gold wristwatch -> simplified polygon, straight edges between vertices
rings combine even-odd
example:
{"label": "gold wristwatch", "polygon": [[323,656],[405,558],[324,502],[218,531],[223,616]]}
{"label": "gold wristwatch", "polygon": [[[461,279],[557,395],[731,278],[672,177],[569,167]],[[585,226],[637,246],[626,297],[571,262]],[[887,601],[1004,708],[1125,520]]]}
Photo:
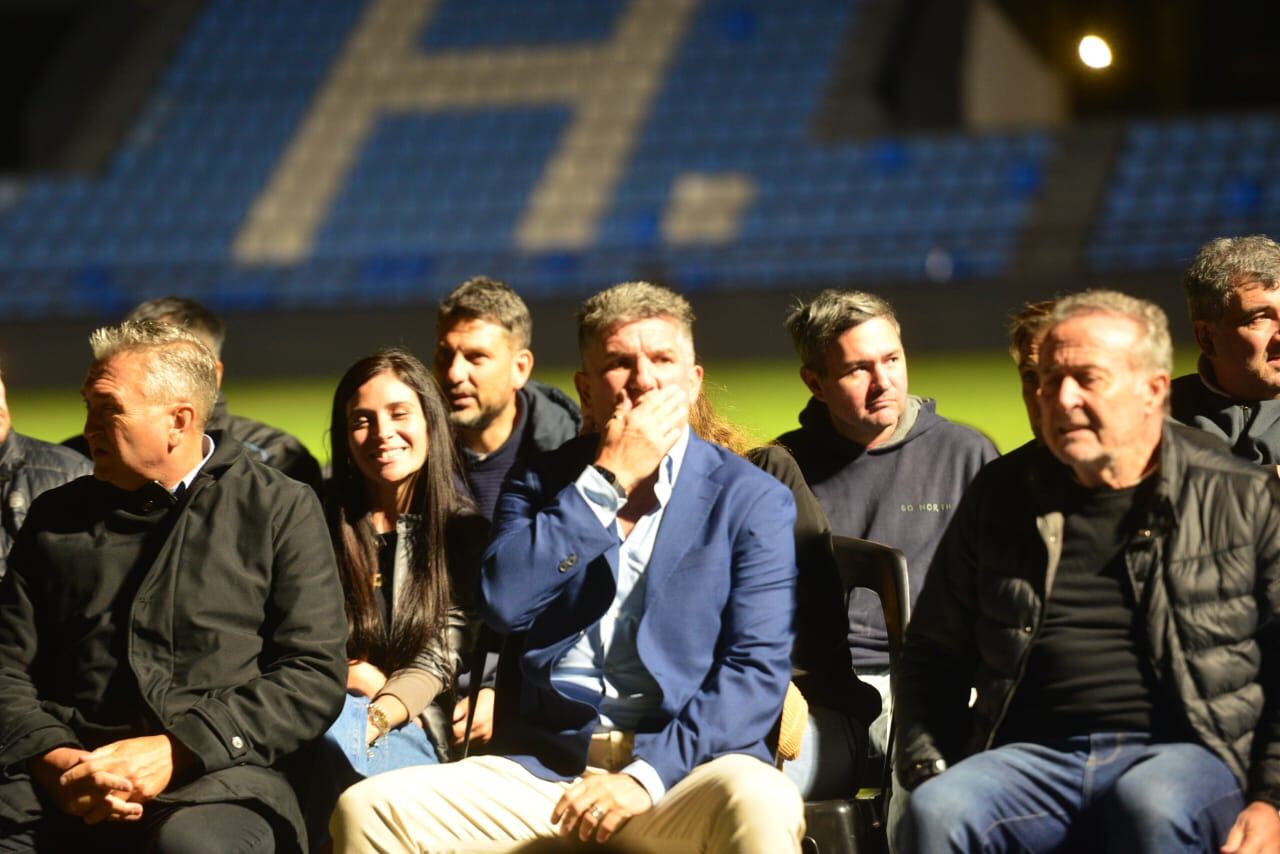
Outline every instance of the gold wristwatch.
{"label": "gold wristwatch", "polygon": [[378,734],[374,741],[384,738],[391,731],[391,726],[388,718],[386,714],[382,709],[371,702],[367,709],[367,715],[369,720],[377,730]]}

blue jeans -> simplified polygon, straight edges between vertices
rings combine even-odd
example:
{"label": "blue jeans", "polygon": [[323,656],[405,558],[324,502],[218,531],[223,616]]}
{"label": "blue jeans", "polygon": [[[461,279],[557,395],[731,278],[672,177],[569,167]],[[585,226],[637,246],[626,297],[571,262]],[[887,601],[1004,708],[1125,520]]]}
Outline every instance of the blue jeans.
{"label": "blue jeans", "polygon": [[1217,851],[1244,805],[1239,785],[1225,764],[1204,747],[1190,743],[1152,743],[1147,735],[1109,733],[1070,738],[1050,744],[1013,743],[969,757],[910,793],[901,823],[894,835],[899,852],[970,852],[1080,850],[1143,852]]}
{"label": "blue jeans", "polygon": [[366,746],[366,728],[369,697],[347,694],[341,713],[314,748],[313,758],[304,791],[299,792],[311,844],[314,848],[328,839],[328,820],[342,792],[364,778],[410,766],[436,764],[439,760],[434,746],[425,730],[412,721],[391,731],[370,748]]}
{"label": "blue jeans", "polygon": [[852,796],[855,785],[855,770],[858,765],[857,748],[859,742],[852,728],[860,726],[855,719],[839,711],[820,706],[810,706],[799,754],[796,759],[783,764],[782,771],[797,787],[806,799],[842,798]]}

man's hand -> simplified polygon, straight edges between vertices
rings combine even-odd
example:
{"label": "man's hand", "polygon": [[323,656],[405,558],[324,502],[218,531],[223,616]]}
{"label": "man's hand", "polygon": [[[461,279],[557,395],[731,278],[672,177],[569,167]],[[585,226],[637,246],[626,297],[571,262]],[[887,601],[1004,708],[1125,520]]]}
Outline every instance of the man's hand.
{"label": "man's hand", "polygon": [[587,775],[570,785],[553,809],[550,821],[560,823],[560,834],[565,837],[575,836],[584,841],[607,842],[618,829],[631,817],[645,812],[652,807],[652,801],[648,793],[635,778],[623,773]]}
{"label": "man's hand", "polygon": [[623,489],[630,494],[637,484],[654,473],[663,458],[679,438],[687,423],[690,403],[681,387],[666,386],[645,392],[633,405],[625,392],[620,392],[612,416],[601,428],[601,443],[595,462],[614,473]]}
{"label": "man's hand", "polygon": [[387,681],[386,675],[376,666],[366,661],[360,660],[350,660],[348,663],[347,692],[372,699],[385,685]]}
{"label": "man's hand", "polygon": [[85,756],[79,763],[62,774],[59,782],[63,787],[74,788],[102,773],[129,783],[128,800],[138,805],[153,799],[167,788],[176,771],[181,770],[190,760],[189,753],[164,734],[126,739],[108,744]]}
{"label": "man's hand", "polygon": [[63,785],[60,778],[93,755],[79,748],[57,748],[30,762],[29,769],[33,778],[53,799],[56,805],[67,814],[80,817],[91,825],[106,819],[128,821],[140,819],[143,809],[141,805],[127,802],[134,786],[128,779],[104,770],[89,773],[71,785]]}
{"label": "man's hand", "polygon": [[[477,701],[471,729],[471,742],[478,745],[487,743],[492,738],[492,730],[495,692],[490,688],[481,688],[477,696]],[[454,744],[461,745],[465,739],[466,720],[469,707],[469,697],[464,696],[457,701],[453,713],[452,737]]]}
{"label": "man's hand", "polygon": [[1264,802],[1252,802],[1238,816],[1221,850],[1221,854],[1270,854],[1280,851],[1280,814],[1275,807]]}

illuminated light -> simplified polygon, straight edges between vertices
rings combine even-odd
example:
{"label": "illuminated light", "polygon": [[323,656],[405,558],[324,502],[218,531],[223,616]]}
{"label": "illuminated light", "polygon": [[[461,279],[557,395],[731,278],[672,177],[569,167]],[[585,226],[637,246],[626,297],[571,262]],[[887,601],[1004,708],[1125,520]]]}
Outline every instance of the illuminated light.
{"label": "illuminated light", "polygon": [[1094,69],[1103,69],[1109,67],[1112,63],[1112,51],[1109,45],[1103,38],[1091,34],[1083,37],[1079,42],[1078,51],[1081,61],[1087,66]]}

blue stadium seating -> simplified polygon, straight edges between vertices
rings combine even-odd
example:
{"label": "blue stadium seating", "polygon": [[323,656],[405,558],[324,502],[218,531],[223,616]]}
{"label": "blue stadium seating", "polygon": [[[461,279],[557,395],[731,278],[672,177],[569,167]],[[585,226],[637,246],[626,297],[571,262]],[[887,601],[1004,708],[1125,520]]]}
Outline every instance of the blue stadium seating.
{"label": "blue stadium seating", "polygon": [[[91,179],[42,177],[0,186],[0,316],[11,317],[109,315],[157,292],[183,292],[223,309],[398,304],[433,300],[467,276],[483,272],[506,279],[529,296],[575,295],[627,277],[660,277],[687,289],[794,287],[817,283],[917,281],[943,272],[956,280],[1005,274],[1055,141],[1052,133],[946,134],[828,143],[815,140],[811,128],[845,32],[858,21],[857,0],[702,0],[692,14],[591,241],[568,250],[522,251],[515,232],[544,166],[573,119],[570,105],[522,104],[389,115],[373,128],[330,206],[303,261],[245,266],[233,260],[232,245],[367,6],[357,0],[211,0],[104,173]],[[1164,255],[1149,248],[1198,241],[1201,232],[1187,224],[1195,211],[1211,211],[1222,221],[1263,222],[1280,214],[1280,198],[1263,166],[1280,133],[1269,121],[1234,125],[1145,125],[1133,129],[1091,258],[1099,266],[1130,266]],[[587,44],[609,39],[626,0],[447,0],[412,42],[425,53]],[[741,179],[749,194],[731,234],[703,244],[672,239],[664,226],[678,181],[688,175]],[[1231,151],[1212,160],[1197,153],[1209,139]],[[1192,163],[1215,187],[1179,178]],[[1161,228],[1143,231],[1154,210]]]}
{"label": "blue stadium seating", "polygon": [[1216,236],[1280,231],[1280,180],[1273,165],[1280,160],[1280,115],[1244,115],[1196,120],[1187,119],[1138,122],[1127,129],[1096,224],[1088,252],[1089,266],[1102,272],[1185,267],[1203,243]]}

